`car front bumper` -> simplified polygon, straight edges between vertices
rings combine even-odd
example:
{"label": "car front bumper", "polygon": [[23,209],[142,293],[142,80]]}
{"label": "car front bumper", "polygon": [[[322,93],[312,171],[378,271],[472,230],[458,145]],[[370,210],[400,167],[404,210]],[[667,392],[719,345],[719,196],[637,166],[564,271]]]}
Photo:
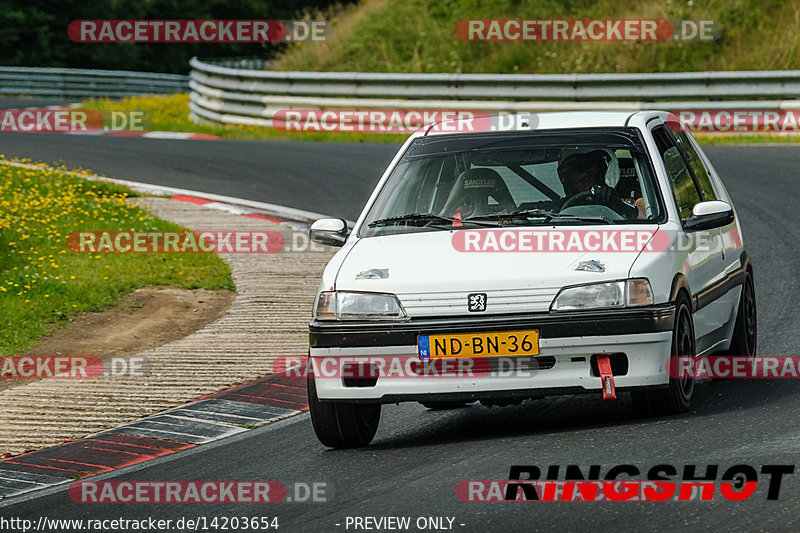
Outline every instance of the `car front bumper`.
{"label": "car front bumper", "polygon": [[[321,401],[337,401],[391,403],[405,401],[465,401],[535,397],[556,394],[602,391],[601,379],[592,365],[592,356],[599,354],[624,354],[624,372],[614,371],[614,381],[618,390],[664,386],[668,384],[667,364],[671,351],[674,304],[661,304],[641,308],[573,313],[514,315],[483,315],[479,317],[446,317],[434,319],[414,319],[402,322],[376,323],[312,322],[309,329],[312,366],[325,361],[328,365],[373,358],[406,360],[417,359],[417,336],[441,333],[474,333],[536,329],[540,332],[539,355],[533,356],[534,368],[514,371],[495,371],[473,375],[466,373],[455,376],[381,374],[371,386],[357,385],[335,373],[315,376],[317,395]],[[516,358],[497,358],[510,361]],[[548,362],[536,368],[540,362]]]}

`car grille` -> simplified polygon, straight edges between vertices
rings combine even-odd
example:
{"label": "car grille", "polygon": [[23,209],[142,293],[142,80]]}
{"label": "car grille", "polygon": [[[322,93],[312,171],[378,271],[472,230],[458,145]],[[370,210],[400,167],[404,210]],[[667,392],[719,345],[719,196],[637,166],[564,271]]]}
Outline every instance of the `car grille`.
{"label": "car grille", "polygon": [[[552,288],[489,290],[483,290],[476,288],[472,291],[460,291],[413,293],[401,293],[397,295],[407,313],[411,317],[492,314],[504,314],[520,312],[547,312],[553,299],[558,292],[560,288]],[[481,312],[470,313],[467,308],[468,294],[482,292],[487,294],[485,311]]]}

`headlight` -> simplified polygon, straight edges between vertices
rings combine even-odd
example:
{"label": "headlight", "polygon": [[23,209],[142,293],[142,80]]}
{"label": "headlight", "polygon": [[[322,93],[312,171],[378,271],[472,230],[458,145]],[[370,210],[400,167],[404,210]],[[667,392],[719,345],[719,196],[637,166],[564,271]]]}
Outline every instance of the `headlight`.
{"label": "headlight", "polygon": [[551,306],[551,311],[570,311],[609,308],[620,308],[654,304],[654,299],[652,289],[648,280],[643,278],[625,280],[568,287],[561,290],[554,300]]}
{"label": "headlight", "polygon": [[406,318],[406,314],[395,294],[357,292],[337,291],[329,292],[325,291],[319,295],[315,311],[315,317],[319,320],[394,320]]}

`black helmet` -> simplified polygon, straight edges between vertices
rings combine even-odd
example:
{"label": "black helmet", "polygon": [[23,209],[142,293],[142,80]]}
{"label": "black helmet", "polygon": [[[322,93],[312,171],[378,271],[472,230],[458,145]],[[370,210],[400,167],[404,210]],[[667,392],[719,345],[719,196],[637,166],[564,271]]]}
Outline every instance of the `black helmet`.
{"label": "black helmet", "polygon": [[608,167],[608,155],[605,151],[598,149],[585,153],[577,153],[569,155],[560,162],[558,168],[558,174],[567,198],[571,197],[594,185],[600,185],[604,183],[605,174]]}

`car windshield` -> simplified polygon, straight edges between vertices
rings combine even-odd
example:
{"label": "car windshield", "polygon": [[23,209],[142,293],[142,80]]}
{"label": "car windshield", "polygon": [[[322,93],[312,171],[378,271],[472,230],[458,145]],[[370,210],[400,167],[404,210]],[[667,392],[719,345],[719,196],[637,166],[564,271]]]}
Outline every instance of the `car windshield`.
{"label": "car windshield", "polygon": [[359,231],[362,237],[411,232],[448,230],[459,227],[652,223],[661,217],[657,192],[647,155],[637,130],[629,128],[609,129],[586,128],[578,130],[562,130],[421,137],[412,142],[380,191]]}

